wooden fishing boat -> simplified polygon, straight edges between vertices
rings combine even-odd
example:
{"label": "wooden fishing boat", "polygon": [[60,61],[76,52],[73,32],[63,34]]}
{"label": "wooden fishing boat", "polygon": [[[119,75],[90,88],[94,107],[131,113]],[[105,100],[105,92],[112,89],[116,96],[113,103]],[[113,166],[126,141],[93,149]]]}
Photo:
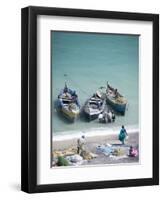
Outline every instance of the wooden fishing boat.
{"label": "wooden fishing boat", "polygon": [[108,84],[107,83],[106,96],[106,102],[117,112],[123,115],[125,115],[126,107],[127,103],[127,99],[118,92],[117,89],[115,89]]}
{"label": "wooden fishing boat", "polygon": [[60,93],[58,96],[57,105],[57,110],[63,114],[67,119],[73,122],[74,122],[77,117],[79,116],[80,110],[80,106],[78,101],[78,97],[75,91],[72,90],[66,87],[68,86],[66,84],[65,87]]}
{"label": "wooden fishing boat", "polygon": [[101,98],[101,96],[99,92],[95,92],[97,93],[95,94],[90,98],[87,100],[84,106],[83,110],[85,115],[89,121],[93,120],[97,118],[98,118],[99,114],[103,113],[105,109],[106,101],[105,99]]}

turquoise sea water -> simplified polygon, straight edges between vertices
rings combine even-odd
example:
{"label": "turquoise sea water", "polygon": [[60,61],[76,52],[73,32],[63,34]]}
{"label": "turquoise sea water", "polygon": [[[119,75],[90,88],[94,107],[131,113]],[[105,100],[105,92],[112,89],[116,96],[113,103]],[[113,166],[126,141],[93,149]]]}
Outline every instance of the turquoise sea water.
{"label": "turquoise sea water", "polygon": [[[69,133],[71,130],[75,134],[74,130],[79,131],[87,131],[92,128],[103,127],[119,127],[123,124],[126,126],[138,126],[139,92],[139,36],[133,35],[102,34],[96,33],[59,32],[53,31],[51,37],[52,69],[52,129],[53,135],[59,135]],[[76,90],[81,105],[101,86],[106,86],[107,80],[113,87],[118,88],[119,92],[125,96],[129,102],[129,106],[125,116],[118,116],[115,123],[109,124],[100,124],[97,120],[89,122],[87,122],[83,119],[78,119],[75,123],[71,123],[64,119],[62,116],[58,115],[53,106],[56,99],[60,91],[64,87],[65,81],[66,81],[69,88]],[[65,78],[64,74],[68,74]]]}

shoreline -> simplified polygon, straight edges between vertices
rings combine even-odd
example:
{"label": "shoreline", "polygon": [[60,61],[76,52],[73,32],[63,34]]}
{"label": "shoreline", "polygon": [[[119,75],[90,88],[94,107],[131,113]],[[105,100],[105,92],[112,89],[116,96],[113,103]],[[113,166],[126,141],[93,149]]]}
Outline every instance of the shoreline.
{"label": "shoreline", "polygon": [[[92,143],[108,143],[110,142],[120,144],[120,142],[118,139],[119,131],[120,131],[119,129],[110,131],[109,129],[102,129],[100,130],[89,131],[82,133],[84,132],[79,132],[76,134],[69,135],[53,136],[52,145],[52,151],[57,150],[63,150],[63,149],[71,147],[75,147],[77,144],[77,139],[81,137],[83,134],[86,138],[86,140],[87,144]],[[139,129],[129,129],[131,130],[127,130],[129,137],[129,139],[131,135],[139,135]],[[139,141],[139,136],[138,139]]]}
{"label": "shoreline", "polygon": [[[57,134],[56,135],[53,131],[52,136],[52,140],[57,141],[68,139],[71,139],[81,137],[79,136],[83,135],[91,137],[101,135],[108,135],[106,134],[112,135],[116,134],[120,131],[121,127],[122,126],[115,126],[113,127],[106,127],[90,128],[85,130],[79,131],[80,130],[75,130],[67,131],[57,132]],[[126,129],[128,133],[139,132],[140,130],[138,125],[128,125],[130,126],[125,126]]]}

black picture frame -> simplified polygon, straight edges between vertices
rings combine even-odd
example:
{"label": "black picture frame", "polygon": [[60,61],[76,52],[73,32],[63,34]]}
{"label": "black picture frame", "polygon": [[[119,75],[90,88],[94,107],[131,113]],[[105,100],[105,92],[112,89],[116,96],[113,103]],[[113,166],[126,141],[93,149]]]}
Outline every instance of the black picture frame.
{"label": "black picture frame", "polygon": [[[21,190],[30,193],[64,191],[72,190],[95,189],[105,188],[126,187],[136,186],[159,185],[159,14],[132,13],[94,10],[70,9],[61,8],[39,7],[31,6],[22,9],[21,14],[21,78],[21,117]],[[37,182],[37,16],[39,15],[64,16],[92,18],[133,20],[142,21],[151,21],[153,24],[153,178],[145,178],[125,180],[101,181],[92,182],[72,183],[56,184],[38,185]]]}

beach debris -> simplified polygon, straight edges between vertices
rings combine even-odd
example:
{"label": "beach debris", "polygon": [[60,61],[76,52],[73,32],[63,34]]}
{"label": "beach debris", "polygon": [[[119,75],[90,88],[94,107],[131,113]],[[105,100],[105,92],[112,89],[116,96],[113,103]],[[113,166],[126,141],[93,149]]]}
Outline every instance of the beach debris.
{"label": "beach debris", "polygon": [[56,157],[63,156],[65,155],[61,152],[63,151],[53,151],[53,157]]}
{"label": "beach debris", "polygon": [[80,155],[82,156],[84,160],[90,160],[94,158],[98,157],[98,155],[88,151],[84,150],[83,150]]}
{"label": "beach debris", "polygon": [[74,162],[75,163],[83,160],[83,159],[80,155],[76,154],[75,155],[67,156],[66,155],[66,159],[70,161],[70,162]]}
{"label": "beach debris", "polygon": [[65,158],[68,162],[69,160],[70,165],[75,165],[73,164],[77,165],[81,165],[83,162],[83,157],[77,154],[74,155],[68,156],[65,157]]}
{"label": "beach debris", "polygon": [[132,157],[137,157],[138,155],[138,149],[133,147],[134,146],[130,146],[129,152],[129,156]]}
{"label": "beach debris", "polygon": [[105,146],[111,147],[113,146],[109,143],[106,143]]}
{"label": "beach debris", "polygon": [[58,158],[59,157],[53,157],[52,160],[52,166],[57,166]]}
{"label": "beach debris", "polygon": [[57,165],[60,166],[69,166],[69,164],[68,160],[63,157],[64,156],[58,156],[58,160]]}
{"label": "beach debris", "polygon": [[112,154],[112,155],[117,156],[122,156],[126,155],[126,153],[124,149],[122,148],[117,148],[116,150],[115,148]]}
{"label": "beach debris", "polygon": [[77,149],[73,147],[63,150],[59,150],[53,151],[53,157],[63,156],[72,155],[76,154],[77,153]]}
{"label": "beach debris", "polygon": [[98,153],[102,153],[107,156],[108,156],[114,152],[114,149],[112,148],[113,147],[105,144],[103,145],[101,145],[97,146],[96,150]]}
{"label": "beach debris", "polygon": [[128,158],[128,156],[126,155],[117,156],[113,155],[110,155],[110,158],[113,160],[118,160]]}
{"label": "beach debris", "polygon": [[93,158],[97,158],[99,156],[97,154],[90,152],[89,153],[92,158],[93,160]]}
{"label": "beach debris", "polygon": [[96,151],[97,153],[101,153],[105,155],[105,156],[109,156],[111,158],[117,157],[121,158],[128,157],[129,153],[129,146],[124,145],[126,146],[124,146],[111,144],[107,143],[109,144],[103,144],[96,147]]}

